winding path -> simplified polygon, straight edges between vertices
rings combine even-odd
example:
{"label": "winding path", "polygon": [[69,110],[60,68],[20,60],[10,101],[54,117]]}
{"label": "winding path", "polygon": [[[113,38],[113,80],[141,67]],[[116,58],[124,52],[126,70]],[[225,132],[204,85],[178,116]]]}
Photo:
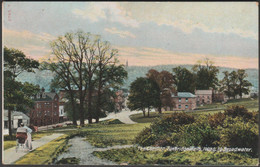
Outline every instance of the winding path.
{"label": "winding path", "polygon": [[94,147],[88,142],[83,140],[86,138],[80,137],[75,137],[71,139],[70,139],[68,144],[69,144],[72,146],[68,148],[68,151],[60,155],[57,159],[57,161],[61,160],[62,158],[66,158],[75,157],[79,159],[80,159],[79,165],[119,165],[115,163],[114,162],[103,159],[100,159],[92,154],[93,151],[95,151],[95,147]]}

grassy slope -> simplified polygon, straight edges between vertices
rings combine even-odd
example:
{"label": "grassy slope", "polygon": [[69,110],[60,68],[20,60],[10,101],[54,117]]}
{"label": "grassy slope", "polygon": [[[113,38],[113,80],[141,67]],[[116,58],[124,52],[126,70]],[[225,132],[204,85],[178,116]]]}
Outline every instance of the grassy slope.
{"label": "grassy slope", "polygon": [[97,124],[89,125],[86,127],[81,129],[81,133],[86,137],[86,140],[90,142],[93,146],[98,147],[104,147],[118,145],[124,145],[133,144],[134,139],[137,134],[145,127],[149,127],[150,123],[144,123],[140,124],[117,124],[105,125]]}
{"label": "grassy slope", "polygon": [[178,152],[156,151],[141,151],[136,148],[127,148],[123,149],[117,150],[116,149],[105,151],[92,153],[97,157],[110,160],[119,163],[127,163],[132,165],[143,164],[149,165],[150,164],[185,165],[258,165],[258,159],[256,158],[253,159],[241,154],[235,153],[224,153],[202,152],[203,151],[195,152],[189,152],[191,151],[183,152]]}
{"label": "grassy slope", "polygon": [[[258,111],[259,103],[258,99],[250,100],[252,99],[234,99],[236,100],[231,100],[225,104],[217,103],[215,103],[198,107],[197,109],[191,112],[189,112],[189,114],[193,114],[194,116],[202,114],[211,114],[219,112],[223,112],[226,107],[233,105],[242,105],[246,107],[249,111]],[[130,116],[130,119],[136,122],[140,123],[144,123],[153,122],[154,120],[155,119],[160,117],[162,116],[169,115],[174,112],[172,111],[166,111],[161,115],[156,112],[152,113],[150,113],[150,117],[142,117],[144,116],[140,113],[141,114],[135,114]],[[207,109],[210,109],[210,111],[207,111]]]}

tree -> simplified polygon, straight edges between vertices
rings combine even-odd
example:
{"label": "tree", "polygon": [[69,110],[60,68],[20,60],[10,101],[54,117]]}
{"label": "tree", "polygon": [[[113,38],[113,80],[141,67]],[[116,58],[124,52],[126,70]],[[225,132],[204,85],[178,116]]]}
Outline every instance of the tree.
{"label": "tree", "polygon": [[160,102],[160,93],[158,85],[152,80],[148,78],[138,77],[135,81],[131,83],[130,90],[130,94],[128,98],[128,103],[127,105],[130,110],[141,110],[143,111],[143,115],[145,118],[145,109],[148,109],[148,116],[149,118],[149,113],[151,108],[153,107],[157,107]]}
{"label": "tree", "polygon": [[238,88],[237,90],[238,85],[237,84],[238,80],[238,76],[236,71],[232,71],[229,75],[230,75],[229,78],[230,76],[230,81],[231,93],[230,91],[231,96],[235,99],[237,94],[238,94]]}
{"label": "tree", "polygon": [[202,61],[198,61],[198,63],[192,67],[193,70],[196,74],[196,89],[206,90],[210,88],[216,88],[218,85],[218,80],[217,75],[219,71],[217,67],[213,65],[215,63],[207,58]]}
{"label": "tree", "polygon": [[[72,83],[75,87],[78,92],[79,105],[80,121],[80,125],[84,125],[85,110],[87,110],[88,123],[92,123],[93,113],[92,104],[93,104],[92,100],[93,94],[97,80],[95,78],[97,73],[97,69],[113,62],[110,61],[117,55],[117,50],[111,48],[109,43],[101,40],[100,36],[94,35],[80,31],[79,31],[75,33],[67,33],[63,36],[61,36],[56,40],[51,43],[51,47],[56,60],[62,63],[62,66],[66,69],[68,74],[71,79]],[[57,76],[62,74],[56,72]],[[87,103],[87,106],[84,104]]]}
{"label": "tree", "polygon": [[171,93],[176,93],[176,91],[173,85],[174,83],[174,79],[173,75],[169,72],[167,71],[163,71],[159,72],[153,69],[150,69],[146,75],[147,77],[156,82],[157,86],[159,87],[160,95],[160,103],[158,103],[158,110],[160,114],[161,112],[161,108],[164,107],[171,107],[175,104],[172,103],[171,97]]}
{"label": "tree", "polygon": [[22,111],[27,111],[25,110],[33,106],[33,101],[31,98],[39,89],[39,87],[29,83],[22,83],[15,80],[17,76],[18,76],[23,72],[34,72],[34,68],[38,68],[39,64],[38,62],[32,59],[26,58],[26,57],[23,52],[20,51],[16,49],[10,49],[6,47],[4,47],[4,106],[8,111],[8,120],[9,132],[9,136],[12,136],[11,119],[11,114],[13,110],[18,109]]}
{"label": "tree", "polygon": [[223,92],[228,96],[229,100],[231,96],[232,98],[232,88],[231,84],[230,73],[228,71],[224,71],[223,74],[224,74],[224,78],[220,81],[221,86],[220,89],[221,91],[225,91]]}
{"label": "tree", "polygon": [[237,91],[241,99],[242,97],[242,93],[248,94],[250,89],[249,89],[252,85],[249,81],[245,79],[248,75],[246,73],[244,69],[238,69],[237,72],[238,82],[237,87]]}
{"label": "tree", "polygon": [[[111,94],[111,98],[115,96],[115,92],[113,91],[108,91],[107,89],[109,88],[113,90],[117,90],[119,85],[120,87],[124,82],[124,80],[127,76],[127,72],[124,67],[123,65],[116,65],[116,60],[114,61],[109,62],[109,58],[104,58],[103,56],[103,62],[100,58],[99,65],[99,66],[96,72],[97,88],[96,111],[95,116],[96,122],[99,122],[99,115],[103,113],[101,113],[102,107],[104,110],[104,107],[108,105],[110,106],[110,104],[106,104],[106,103],[110,103],[112,102],[102,100],[103,96],[105,99],[108,94]],[[112,113],[113,110],[108,110]],[[108,107],[109,108],[111,109],[111,107]]]}
{"label": "tree", "polygon": [[195,78],[194,74],[187,69],[183,67],[177,66],[179,67],[173,68],[173,72],[175,73],[174,78],[174,84],[176,85],[178,93],[179,92],[189,92],[194,93],[195,87]]}

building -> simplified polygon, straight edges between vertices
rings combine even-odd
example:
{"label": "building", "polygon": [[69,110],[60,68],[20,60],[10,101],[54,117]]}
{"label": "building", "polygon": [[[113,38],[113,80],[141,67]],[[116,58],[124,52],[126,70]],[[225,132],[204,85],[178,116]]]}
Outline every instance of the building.
{"label": "building", "polygon": [[[30,124],[30,119],[27,115],[22,112],[16,111],[12,111],[11,114],[11,125],[12,129],[17,129],[21,123],[25,123],[23,124],[29,126]],[[3,133],[4,135],[8,135],[9,134],[8,117],[8,110],[4,110],[4,129]]]}
{"label": "building", "polygon": [[60,90],[59,95],[59,122],[63,122],[68,120],[67,115],[65,111],[65,103],[69,101],[68,100],[65,96],[66,96],[66,91],[64,90]]}
{"label": "building", "polygon": [[213,90],[195,90],[195,94],[197,98],[196,103],[198,104],[196,105],[211,104],[213,100]]}
{"label": "building", "polygon": [[225,94],[224,92],[215,91],[214,89],[212,96],[212,101],[215,102],[225,102],[229,99],[228,98]]}
{"label": "building", "polygon": [[59,123],[59,97],[57,93],[53,92],[45,92],[44,87],[41,92],[37,93],[38,94],[34,97],[35,105],[33,109],[32,109],[30,113],[31,123],[35,126],[42,126]]}
{"label": "building", "polygon": [[172,95],[172,101],[173,101],[175,105],[174,110],[194,110],[196,107],[196,96],[193,94],[189,92],[179,92],[178,91],[177,96],[173,94]]}

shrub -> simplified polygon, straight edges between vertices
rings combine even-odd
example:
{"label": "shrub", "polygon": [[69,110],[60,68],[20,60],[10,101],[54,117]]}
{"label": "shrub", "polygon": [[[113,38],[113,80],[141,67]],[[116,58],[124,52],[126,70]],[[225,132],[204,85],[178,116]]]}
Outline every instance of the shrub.
{"label": "shrub", "polygon": [[194,117],[185,113],[184,112],[180,113],[175,112],[175,113],[169,116],[166,116],[162,118],[157,120],[153,123],[151,125],[152,132],[157,135],[161,135],[169,133],[170,134],[173,132],[178,132],[181,125],[190,124],[194,122],[195,121]]}
{"label": "shrub", "polygon": [[249,154],[256,156],[257,152],[258,135],[258,131],[257,124],[252,121],[245,122],[242,118],[236,118],[228,117],[224,122],[224,129],[223,127],[219,128],[220,132],[220,138],[219,145],[223,147],[229,147],[248,148],[252,148],[252,153]]}
{"label": "shrub", "polygon": [[235,106],[230,106],[225,110],[224,114],[227,116],[231,116],[232,118],[239,117],[243,117],[244,120],[248,120],[252,119],[253,115],[250,111],[249,113],[248,110],[243,106],[233,105]]}
{"label": "shrub", "polygon": [[217,146],[217,142],[219,139],[219,135],[218,131],[210,126],[208,122],[204,121],[201,121],[194,123],[183,127],[180,133],[177,133],[173,134],[172,141],[172,145],[175,146],[179,146],[188,147],[192,146],[209,147],[213,147]]}
{"label": "shrub", "polygon": [[224,114],[220,112],[217,113],[212,115],[210,115],[208,116],[208,120],[211,127],[215,127],[214,128],[218,126],[222,126],[224,121],[226,117],[225,114]]}
{"label": "shrub", "polygon": [[153,133],[152,135],[152,131],[151,128],[149,128],[145,127],[136,137],[135,139],[135,143],[136,143],[142,146],[149,146],[154,144],[156,140],[156,137]]}

